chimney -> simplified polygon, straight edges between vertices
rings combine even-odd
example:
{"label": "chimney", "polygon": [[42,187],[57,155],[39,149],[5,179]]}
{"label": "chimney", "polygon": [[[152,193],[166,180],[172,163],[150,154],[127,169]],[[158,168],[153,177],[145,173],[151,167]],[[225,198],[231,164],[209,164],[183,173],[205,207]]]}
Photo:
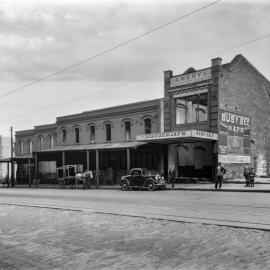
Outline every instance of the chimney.
{"label": "chimney", "polygon": [[211,60],[212,62],[212,67],[215,66],[221,66],[222,62],[222,58],[218,57],[216,58],[215,58]]}

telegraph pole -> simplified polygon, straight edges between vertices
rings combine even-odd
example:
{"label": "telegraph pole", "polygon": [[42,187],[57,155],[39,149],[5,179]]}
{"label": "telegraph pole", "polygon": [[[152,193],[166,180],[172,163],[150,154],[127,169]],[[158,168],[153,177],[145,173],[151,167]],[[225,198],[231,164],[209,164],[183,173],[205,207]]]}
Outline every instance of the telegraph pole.
{"label": "telegraph pole", "polygon": [[11,187],[15,187],[14,171],[14,163],[13,156],[14,152],[13,139],[13,128],[12,125],[10,129],[11,135]]}

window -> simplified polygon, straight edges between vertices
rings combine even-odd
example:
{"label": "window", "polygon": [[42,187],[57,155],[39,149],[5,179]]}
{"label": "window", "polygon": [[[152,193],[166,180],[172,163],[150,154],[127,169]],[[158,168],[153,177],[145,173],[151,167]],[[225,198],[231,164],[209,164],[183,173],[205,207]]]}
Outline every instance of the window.
{"label": "window", "polygon": [[39,137],[39,150],[42,150],[43,149],[43,145],[44,141],[43,137]]}
{"label": "window", "polygon": [[94,143],[96,138],[95,139],[96,135],[96,130],[95,126],[90,126],[90,142],[93,143]]}
{"label": "window", "polygon": [[32,140],[29,140],[28,142],[29,148],[29,152],[31,155],[32,151]]}
{"label": "window", "polygon": [[49,138],[49,148],[53,148],[54,146],[54,138],[55,137],[51,136]]}
{"label": "window", "polygon": [[200,122],[207,121],[208,107],[207,101],[208,99],[208,94],[206,93],[202,93],[204,94],[200,94],[189,96],[178,98],[176,100],[176,124],[192,123],[196,122]]}
{"label": "window", "polygon": [[67,135],[66,129],[63,129],[62,132],[62,143],[65,144],[66,144],[66,133]]}
{"label": "window", "polygon": [[125,129],[125,135],[124,133],[125,139],[126,140],[130,140],[131,138],[131,125],[130,121],[125,121],[124,125]]}
{"label": "window", "polygon": [[80,134],[79,127],[75,127],[75,143],[79,143],[80,139],[79,136]]}
{"label": "window", "polygon": [[23,155],[22,154],[24,153],[23,148],[24,146],[22,141],[20,141],[19,144],[19,154]]}
{"label": "window", "polygon": [[150,134],[151,132],[151,124],[152,126],[151,119],[150,118],[146,118],[144,121],[144,128],[145,134]]}
{"label": "window", "polygon": [[111,124],[108,123],[105,125],[106,129],[106,141],[111,141]]}

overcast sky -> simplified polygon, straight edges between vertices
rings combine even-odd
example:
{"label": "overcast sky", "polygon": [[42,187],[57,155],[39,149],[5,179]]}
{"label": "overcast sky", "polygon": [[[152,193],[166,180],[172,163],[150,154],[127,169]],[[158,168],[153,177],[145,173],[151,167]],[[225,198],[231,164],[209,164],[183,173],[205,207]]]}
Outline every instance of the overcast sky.
{"label": "overcast sky", "polygon": [[[270,61],[269,38],[223,53],[217,52],[270,33],[270,4],[265,1],[232,1],[224,0],[186,18],[150,34],[127,45],[44,81],[0,98],[0,134],[7,136],[11,125],[17,130],[30,129],[37,125],[53,123],[56,117],[99,108],[163,97],[163,70],[171,69],[176,74],[180,74],[192,65],[196,69],[210,67],[211,59],[220,56],[224,63],[231,61],[235,55],[241,53],[270,80]],[[50,1],[33,0],[25,1],[0,0],[0,95],[44,77],[58,70],[83,60],[185,14],[214,1],[147,0],[141,1],[132,0],[126,1],[111,0],[105,1],[62,1],[58,0]],[[62,102],[85,95],[89,96],[35,113],[31,112]],[[9,119],[21,114],[29,114],[15,119]],[[125,86],[105,90],[122,84]]]}

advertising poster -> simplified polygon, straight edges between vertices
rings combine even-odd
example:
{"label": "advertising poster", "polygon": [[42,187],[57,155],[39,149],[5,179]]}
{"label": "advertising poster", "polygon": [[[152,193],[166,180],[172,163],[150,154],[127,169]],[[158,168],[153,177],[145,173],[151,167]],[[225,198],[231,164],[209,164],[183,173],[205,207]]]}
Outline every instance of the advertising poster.
{"label": "advertising poster", "polygon": [[219,147],[218,151],[219,155],[219,161],[223,163],[250,163],[250,127],[251,121],[250,117],[230,112],[224,110],[220,110],[219,119]]}

